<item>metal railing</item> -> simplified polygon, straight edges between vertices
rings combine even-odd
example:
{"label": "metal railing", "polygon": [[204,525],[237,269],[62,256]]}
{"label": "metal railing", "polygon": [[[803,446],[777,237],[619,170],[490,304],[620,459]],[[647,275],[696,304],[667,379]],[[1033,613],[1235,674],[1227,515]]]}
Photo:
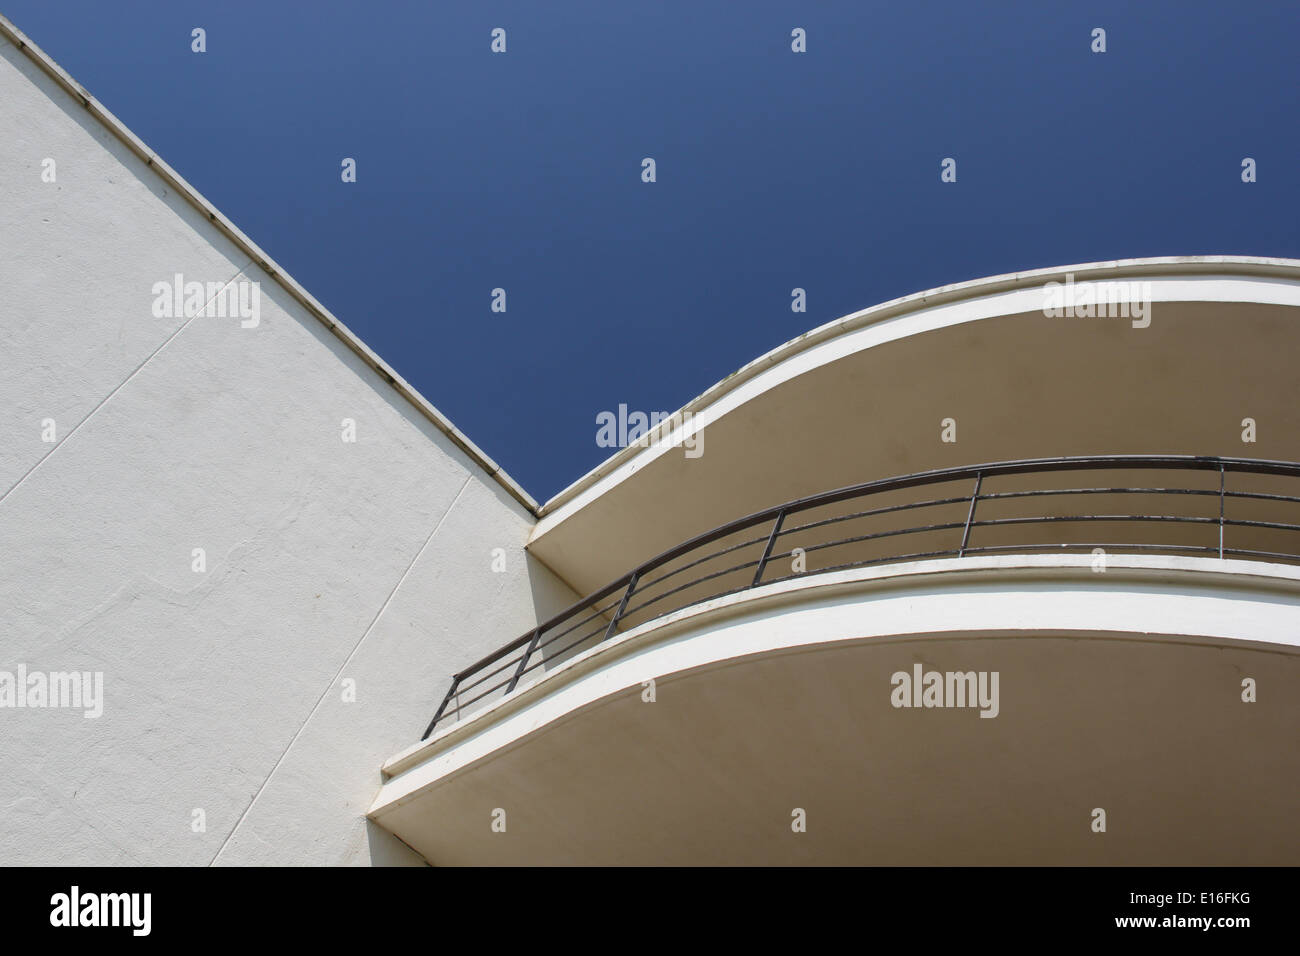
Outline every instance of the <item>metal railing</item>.
{"label": "metal railing", "polygon": [[[781,580],[878,564],[948,557],[1050,551],[1152,552],[1300,563],[1300,556],[1287,533],[1300,531],[1300,523],[1274,520],[1277,509],[1300,505],[1300,497],[1280,492],[1300,489],[1300,463],[1195,456],[1101,456],[1010,461],[938,470],[868,482],[794,500],[738,519],[693,538],[645,562],[457,674],[421,739],[427,739],[439,724],[498,694],[509,695],[527,674],[607,641],[618,631],[698,603]],[[1062,487],[1045,484],[1047,476],[1065,472],[1184,473],[1183,483],[1204,487],[1168,487],[1141,480]],[[1119,497],[1142,506],[1081,513],[1062,508],[1067,501],[1097,500],[1097,496]],[[941,520],[893,528],[888,522],[922,508],[939,510]],[[1112,535],[1105,541],[1077,540],[1066,529],[1109,526]],[[949,492],[918,499],[913,488],[953,485]],[[833,536],[850,522],[865,523],[858,534]],[[1168,500],[1185,506],[1174,515],[1153,505]],[[899,539],[928,541],[912,550],[894,546]],[[790,560],[789,574],[770,574],[776,563]],[[810,557],[836,554],[829,562],[809,568]],[[1225,545],[1226,528],[1235,528],[1232,548]],[[1228,517],[1226,505],[1230,500],[1242,514]],[[1274,550],[1279,532],[1289,547]],[[1227,489],[1229,474],[1236,484],[1255,486]],[[1125,534],[1120,529],[1138,526],[1146,530]],[[860,508],[864,498],[877,507]]]}

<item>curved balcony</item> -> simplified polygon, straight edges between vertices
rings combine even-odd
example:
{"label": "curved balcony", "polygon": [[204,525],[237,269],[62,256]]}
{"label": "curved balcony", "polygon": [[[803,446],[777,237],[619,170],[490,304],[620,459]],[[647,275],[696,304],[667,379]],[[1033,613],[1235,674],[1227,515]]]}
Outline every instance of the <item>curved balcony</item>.
{"label": "curved balcony", "polygon": [[[1300,261],[1211,256],[1132,260],[1055,267],[957,283],[873,306],[813,328],[754,359],[689,402],[643,442],[631,442],[543,505],[527,550],[582,595],[605,585],[611,576],[729,519],[844,485],[965,465],[1046,457],[1150,454],[1246,456],[1277,461],[1300,461],[1300,409],[1291,399],[1300,383],[1293,357],[1300,320]],[[1124,319],[1072,319],[1046,314],[1047,290],[1072,280],[1110,298],[1137,287],[1150,292],[1152,322],[1141,329]],[[941,423],[952,418],[960,442],[940,442]],[[1259,424],[1254,444],[1241,444],[1247,417]]]}
{"label": "curved balcony", "polygon": [[1082,553],[1101,568],[1116,555],[1157,554],[1300,564],[1300,481],[1300,463],[1234,458],[1179,456],[1099,456],[1008,461],[937,470],[863,483],[787,502],[724,524],[650,559],[456,675],[421,740],[508,695],[549,668],[613,639],[616,634],[701,603],[781,581],[886,564],[980,556]]}

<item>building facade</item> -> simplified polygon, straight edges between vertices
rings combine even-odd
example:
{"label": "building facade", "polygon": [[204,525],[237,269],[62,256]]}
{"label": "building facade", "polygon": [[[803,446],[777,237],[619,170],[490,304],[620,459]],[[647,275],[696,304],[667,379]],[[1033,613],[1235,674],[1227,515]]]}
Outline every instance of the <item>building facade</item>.
{"label": "building facade", "polygon": [[1300,862],[1294,795],[1300,782],[1300,448],[1293,353],[1300,338],[1300,261],[1208,256],[1095,263],[970,281],[885,303],[817,328],[747,365],[541,505],[13,26],[0,18],[0,166],[4,171],[0,410],[0,863],[129,864],[1243,864]]}

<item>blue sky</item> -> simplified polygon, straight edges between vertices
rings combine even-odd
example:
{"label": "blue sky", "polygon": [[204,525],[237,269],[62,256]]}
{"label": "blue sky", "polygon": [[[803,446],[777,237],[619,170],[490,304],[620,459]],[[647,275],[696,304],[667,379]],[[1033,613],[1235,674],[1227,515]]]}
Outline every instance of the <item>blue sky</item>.
{"label": "blue sky", "polygon": [[[1245,8],[1187,0],[1133,3],[777,2],[471,2],[467,0],[202,0],[3,0],[0,9],[542,501],[602,461],[595,416],[606,409],[674,410],[749,360],[816,325],[883,300],[951,282],[1029,268],[1122,257],[1227,253],[1300,257],[1299,4],[1262,0]],[[357,159],[357,183],[340,182],[341,158]],[[940,183],[942,158],[957,159],[957,183]],[[1241,159],[1258,161],[1258,183],[1241,183]],[[791,288],[807,289],[808,312],[791,312]],[[1090,52],[1092,28],[1107,29],[1107,53]],[[507,30],[507,53],[489,51],[493,27]],[[208,52],[191,53],[191,29],[206,29]],[[807,53],[790,51],[792,28],[807,30]],[[642,158],[657,160],[657,183],[641,182]],[[507,290],[507,313],[490,311],[495,287]]]}

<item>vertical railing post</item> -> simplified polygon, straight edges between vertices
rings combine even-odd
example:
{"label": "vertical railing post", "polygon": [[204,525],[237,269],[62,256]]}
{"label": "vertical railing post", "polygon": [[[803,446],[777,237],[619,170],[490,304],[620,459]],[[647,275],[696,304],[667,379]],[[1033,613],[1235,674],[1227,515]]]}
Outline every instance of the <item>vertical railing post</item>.
{"label": "vertical railing post", "polygon": [[612,637],[615,632],[617,623],[624,613],[638,581],[640,572],[632,572],[628,586],[622,597],[618,609],[611,619],[603,640],[607,640]]}
{"label": "vertical railing post", "polygon": [[460,675],[456,675],[453,679],[452,683],[433,718],[421,738],[421,740],[427,739],[442,716],[458,686],[460,681]]}
{"label": "vertical railing post", "polygon": [[1219,558],[1221,561],[1224,557],[1224,533],[1225,511],[1224,507],[1225,495],[1225,463],[1220,459],[1220,487],[1219,502],[1220,506],[1219,525]]}
{"label": "vertical railing post", "polygon": [[530,657],[536,648],[541,634],[541,629],[539,628],[534,631],[523,656],[517,669],[505,691],[505,695],[510,694],[515,688],[518,682],[525,671]]}
{"label": "vertical railing post", "polygon": [[784,509],[778,512],[761,558],[758,563],[756,571],[751,587],[757,587],[760,583],[768,561],[773,550],[775,542],[780,532],[786,513]]}
{"label": "vertical railing post", "polygon": [[977,472],[977,476],[969,510],[958,555],[959,558],[963,556],[968,544],[975,510],[982,482],[982,472]]}

